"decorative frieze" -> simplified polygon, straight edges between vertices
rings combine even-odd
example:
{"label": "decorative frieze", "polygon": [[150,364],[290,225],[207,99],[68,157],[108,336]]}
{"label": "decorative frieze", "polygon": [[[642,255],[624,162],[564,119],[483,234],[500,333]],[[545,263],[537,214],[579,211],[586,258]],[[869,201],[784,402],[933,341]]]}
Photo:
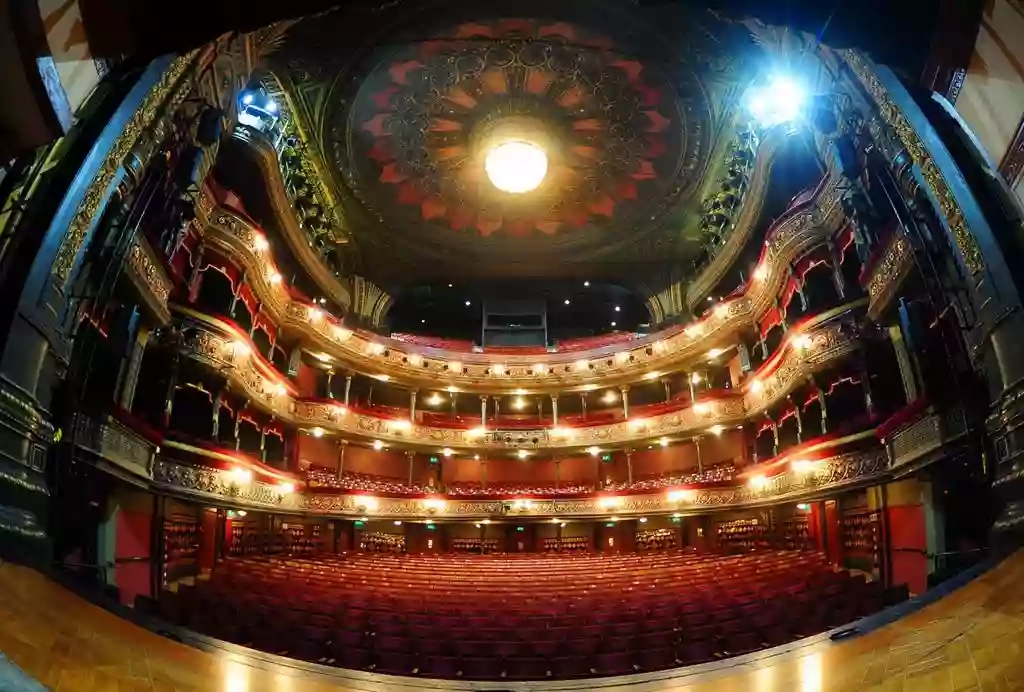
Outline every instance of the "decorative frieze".
{"label": "decorative frieze", "polygon": [[128,251],[127,260],[128,276],[153,314],[161,324],[168,324],[170,320],[168,301],[173,284],[148,241],[143,235],[137,233]]}
{"label": "decorative frieze", "polygon": [[913,268],[913,255],[910,241],[902,231],[897,231],[890,240],[878,262],[874,266],[867,280],[867,288],[869,299],[868,315],[873,319],[879,317],[897,295],[900,287]]}
{"label": "decorative frieze", "polygon": [[222,501],[258,508],[289,510],[302,510],[305,503],[296,492],[287,492],[279,486],[255,481],[241,481],[231,472],[182,464],[160,457],[153,466],[153,481],[168,490],[189,495],[198,496],[211,500]]}
{"label": "decorative frieze", "polygon": [[158,448],[156,444],[145,439],[129,429],[110,419],[104,422],[84,416],[77,416],[75,423],[75,445],[80,449],[84,449],[134,475],[148,479],[152,478],[153,461]]}

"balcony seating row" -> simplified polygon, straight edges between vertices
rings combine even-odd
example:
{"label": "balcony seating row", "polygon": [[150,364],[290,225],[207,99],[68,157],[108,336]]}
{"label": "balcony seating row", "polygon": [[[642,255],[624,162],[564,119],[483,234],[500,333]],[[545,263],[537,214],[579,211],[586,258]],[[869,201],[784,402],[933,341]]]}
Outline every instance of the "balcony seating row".
{"label": "balcony seating row", "polygon": [[347,554],[307,558],[230,559],[216,568],[211,579],[160,598],[164,616],[210,635],[277,654],[349,668],[441,678],[494,679],[537,679],[619,674],[660,669],[744,653],[820,632],[877,610],[906,594],[891,594],[875,583],[831,568],[820,553],[786,551],[729,556],[700,556],[688,550],[640,554],[507,555],[503,556]]}

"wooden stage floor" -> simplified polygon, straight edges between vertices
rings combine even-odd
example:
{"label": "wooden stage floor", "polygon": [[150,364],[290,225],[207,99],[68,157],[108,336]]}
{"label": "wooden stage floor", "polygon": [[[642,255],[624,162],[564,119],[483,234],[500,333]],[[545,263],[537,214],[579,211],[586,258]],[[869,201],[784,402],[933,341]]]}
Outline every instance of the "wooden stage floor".
{"label": "wooden stage floor", "polygon": [[822,637],[802,641],[783,652],[776,650],[685,669],[598,680],[527,683],[478,683],[400,678],[300,664],[227,645],[207,651],[165,639],[85,601],[29,569],[11,564],[0,565],[0,652],[48,688],[60,692],[178,691],[183,692],[406,692],[434,690],[557,690],[711,692],[805,692],[853,690],[944,692],[965,690],[994,691],[1024,690],[1024,550],[950,595],[901,619],[861,637],[836,643]]}

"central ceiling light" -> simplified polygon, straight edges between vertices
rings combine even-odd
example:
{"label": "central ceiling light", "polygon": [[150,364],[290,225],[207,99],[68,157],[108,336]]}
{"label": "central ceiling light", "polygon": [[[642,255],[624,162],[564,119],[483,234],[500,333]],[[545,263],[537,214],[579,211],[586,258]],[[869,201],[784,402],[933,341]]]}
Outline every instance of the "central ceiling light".
{"label": "central ceiling light", "polygon": [[496,146],[487,153],[484,164],[488,177],[495,187],[507,193],[520,194],[532,191],[540,185],[546,176],[548,165],[548,156],[542,148],[528,141],[508,141]]}

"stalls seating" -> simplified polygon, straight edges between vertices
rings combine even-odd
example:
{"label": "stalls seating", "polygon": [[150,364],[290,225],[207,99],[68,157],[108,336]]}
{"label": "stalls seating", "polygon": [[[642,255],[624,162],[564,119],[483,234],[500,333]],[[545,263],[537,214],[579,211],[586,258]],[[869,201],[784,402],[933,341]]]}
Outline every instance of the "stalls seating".
{"label": "stalls seating", "polygon": [[310,558],[236,558],[220,563],[209,580],[160,598],[165,616],[203,633],[273,653],[339,666],[404,675],[473,679],[537,679],[624,674],[698,663],[776,645],[838,626],[882,608],[888,595],[878,584],[830,567],[820,553],[791,551],[766,552],[732,556],[708,556],[677,550],[642,554],[510,555],[506,556],[347,554]]}

